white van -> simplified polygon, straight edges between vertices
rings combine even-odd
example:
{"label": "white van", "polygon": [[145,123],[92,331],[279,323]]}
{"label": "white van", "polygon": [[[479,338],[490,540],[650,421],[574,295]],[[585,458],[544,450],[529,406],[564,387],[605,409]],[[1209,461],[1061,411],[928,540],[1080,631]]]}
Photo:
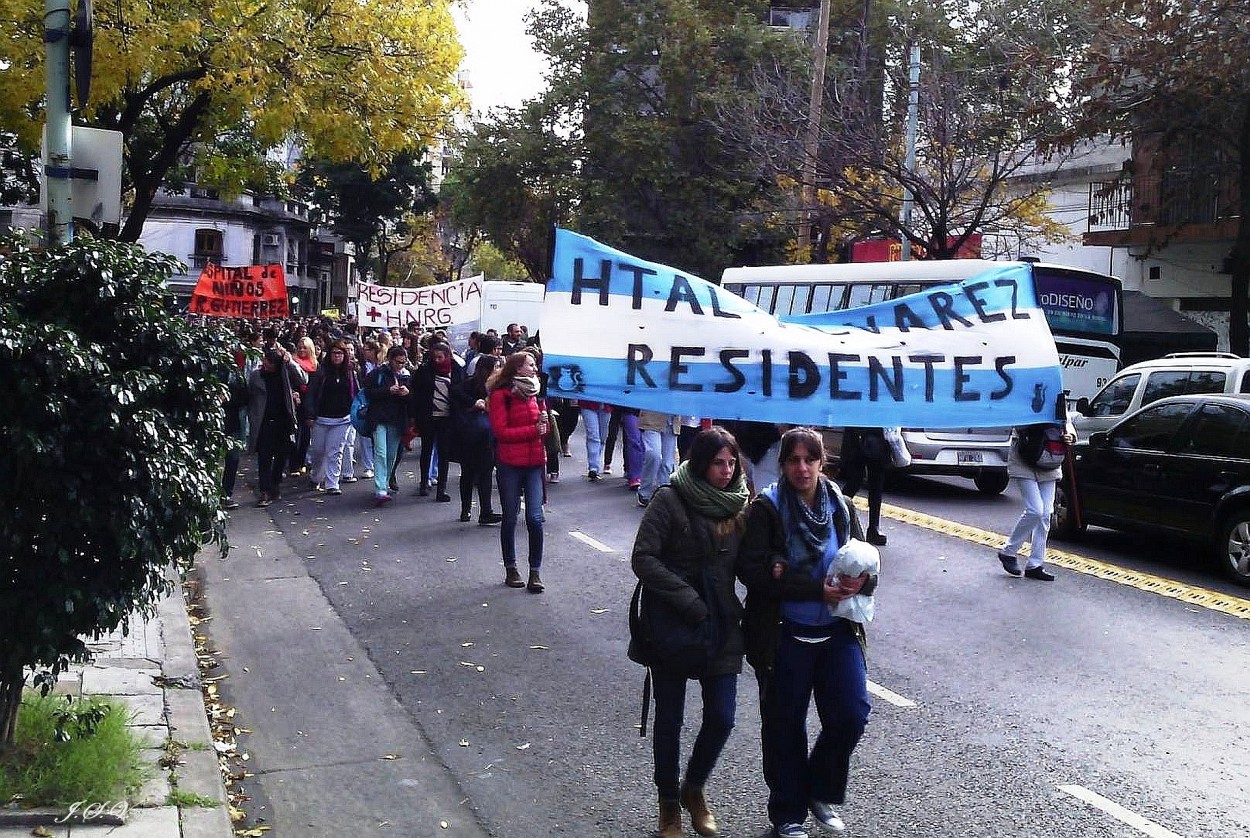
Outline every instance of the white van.
{"label": "white van", "polygon": [[1080,440],[1085,440],[1093,433],[1106,430],[1130,413],[1163,397],[1195,393],[1250,393],[1250,359],[1226,353],[1173,353],[1158,359],[1138,363],[1122,369],[1091,399],[1080,398],[1077,402],[1072,420]]}
{"label": "white van", "polygon": [[488,280],[483,283],[482,313],[479,330],[483,332],[493,328],[501,335],[505,334],[508,324],[515,323],[526,327],[530,336],[536,335],[540,327],[546,286],[542,283],[502,280]]}

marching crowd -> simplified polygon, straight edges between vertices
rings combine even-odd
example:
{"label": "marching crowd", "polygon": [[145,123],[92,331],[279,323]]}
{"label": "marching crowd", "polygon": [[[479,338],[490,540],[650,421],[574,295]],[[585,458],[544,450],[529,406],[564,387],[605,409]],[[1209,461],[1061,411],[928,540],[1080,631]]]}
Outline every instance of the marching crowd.
{"label": "marching crowd", "polygon": [[[630,657],[647,667],[655,698],[653,754],[661,838],[680,838],[685,810],[698,835],[720,834],[704,788],[734,726],[738,678],[745,658],[755,672],[760,697],[762,761],[773,833],[778,838],[805,837],[808,816],[831,834],[845,831],[838,809],[845,802],[850,762],[870,715],[863,644],[879,567],[881,485],[889,455],[879,429],[848,429],[843,444],[842,488],[825,475],[824,437],[812,428],[741,422],[723,424],[599,403],[548,397],[540,345],[517,323],[503,334],[473,332],[465,355],[455,353],[445,334],[409,328],[361,332],[352,324],[317,319],[260,325],[238,322],[237,369],[229,381],[228,427],[257,457],[257,505],[265,507],[281,496],[284,479],[305,480],[311,490],[337,497],[343,483],[372,480],[372,504],[385,507],[399,491],[398,464],[419,448],[417,495],[451,504],[450,464],[459,463],[459,521],[471,522],[476,496],[478,525],[500,525],[505,585],[541,594],[545,489],[561,479],[561,462],[579,420],[583,426],[590,482],[611,473],[619,442],[622,474],[643,512],[631,558],[639,584],[631,611]],[[1039,556],[1045,556],[1045,528],[1031,506],[1000,557],[1008,574],[1020,575],[1015,552],[1029,535]],[[679,757],[686,689],[692,679],[701,687],[702,717],[683,775]],[[229,453],[221,486],[224,507],[233,509],[240,451]],[[847,500],[865,483],[869,491],[869,525],[863,531]],[[524,499],[528,575],[522,577],[514,538]],[[806,714],[814,699],[821,728],[809,748]],[[1024,575],[1048,580],[1038,558]],[[1029,472],[1043,490],[1055,475]],[[737,581],[746,587],[745,601],[738,600]]]}

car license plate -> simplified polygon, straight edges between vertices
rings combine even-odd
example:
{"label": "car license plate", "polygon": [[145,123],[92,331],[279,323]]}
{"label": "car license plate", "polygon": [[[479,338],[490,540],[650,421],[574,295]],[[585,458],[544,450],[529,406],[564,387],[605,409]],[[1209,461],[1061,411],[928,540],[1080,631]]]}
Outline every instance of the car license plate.
{"label": "car license plate", "polygon": [[982,452],[976,451],[957,451],[957,465],[978,465],[982,463]]}

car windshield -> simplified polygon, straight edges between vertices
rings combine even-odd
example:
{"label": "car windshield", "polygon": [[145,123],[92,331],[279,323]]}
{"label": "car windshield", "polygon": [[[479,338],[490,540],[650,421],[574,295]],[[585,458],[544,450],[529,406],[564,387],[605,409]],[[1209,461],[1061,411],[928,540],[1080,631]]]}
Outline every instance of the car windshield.
{"label": "car windshield", "polygon": [[1140,374],[1131,374],[1111,382],[1105,389],[1094,398],[1090,405],[1088,415],[1094,417],[1119,416],[1126,412],[1130,406],[1133,394],[1136,389],[1140,379]]}

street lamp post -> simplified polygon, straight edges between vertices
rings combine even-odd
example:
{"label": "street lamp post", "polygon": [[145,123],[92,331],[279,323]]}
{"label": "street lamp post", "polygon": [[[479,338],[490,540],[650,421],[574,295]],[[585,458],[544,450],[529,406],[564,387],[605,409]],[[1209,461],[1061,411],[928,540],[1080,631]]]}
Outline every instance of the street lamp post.
{"label": "street lamp post", "polygon": [[831,9],[831,0],[821,0],[814,52],[814,65],[809,104],[808,121],[804,149],[801,220],[799,234],[799,245],[810,250],[811,221],[815,200],[815,185],[819,147],[820,124],[823,117],[823,104]]}
{"label": "street lamp post", "polygon": [[[909,94],[907,114],[906,134],[905,177],[913,178],[916,166],[916,153],[918,110],[920,63],[920,48],[918,42],[913,41],[910,49],[909,72]],[[901,261],[909,261],[911,256],[911,241],[907,233],[910,228],[914,196],[909,182],[905,182],[900,222]]]}
{"label": "street lamp post", "polygon": [[53,246],[73,241],[72,186],[72,132],[69,73],[70,35],[70,13],[69,0],[45,0],[46,83],[47,95],[45,137],[46,154],[44,172],[48,202],[47,215],[48,245]]}

